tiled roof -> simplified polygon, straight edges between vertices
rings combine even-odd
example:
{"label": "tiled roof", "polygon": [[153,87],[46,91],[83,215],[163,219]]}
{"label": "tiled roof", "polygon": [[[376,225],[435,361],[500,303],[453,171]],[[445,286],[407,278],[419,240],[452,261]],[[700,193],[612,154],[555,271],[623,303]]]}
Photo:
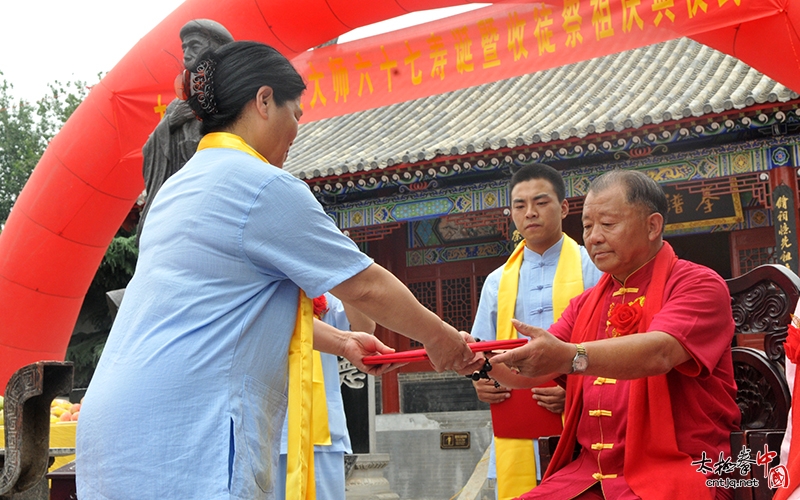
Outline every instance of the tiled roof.
{"label": "tiled roof", "polygon": [[532,74],[366,111],[303,124],[284,168],[300,178],[309,179],[384,168],[397,164],[427,161],[441,155],[457,155],[585,136],[603,131],[620,131],[682,118],[697,117],[766,102],[785,102],[800,96],[736,59],[693,41],[684,38]]}

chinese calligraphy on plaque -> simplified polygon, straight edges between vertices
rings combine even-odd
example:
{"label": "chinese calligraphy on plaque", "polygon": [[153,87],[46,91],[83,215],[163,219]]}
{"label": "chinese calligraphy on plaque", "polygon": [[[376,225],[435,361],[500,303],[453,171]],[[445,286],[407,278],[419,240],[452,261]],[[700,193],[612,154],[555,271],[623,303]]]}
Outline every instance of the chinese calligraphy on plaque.
{"label": "chinese calligraphy on plaque", "polygon": [[703,187],[692,189],[666,184],[662,185],[668,202],[668,213],[666,229],[670,230],[713,226],[717,225],[738,223],[743,221],[743,214],[740,196],[734,186],[721,192],[710,187]]}
{"label": "chinese calligraphy on plaque", "polygon": [[795,205],[793,195],[791,188],[782,184],[773,189],[772,194],[773,216],[773,223],[776,239],[776,252],[775,256],[778,263],[784,265],[796,273],[798,272],[797,245],[797,240],[795,220]]}

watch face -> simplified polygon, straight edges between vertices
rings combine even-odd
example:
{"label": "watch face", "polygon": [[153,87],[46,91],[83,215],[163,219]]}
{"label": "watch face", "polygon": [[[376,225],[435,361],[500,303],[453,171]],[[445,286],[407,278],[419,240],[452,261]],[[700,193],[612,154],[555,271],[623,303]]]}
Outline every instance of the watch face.
{"label": "watch face", "polygon": [[574,366],[575,372],[583,372],[587,369],[588,365],[588,357],[583,355],[581,356],[577,356],[574,362]]}

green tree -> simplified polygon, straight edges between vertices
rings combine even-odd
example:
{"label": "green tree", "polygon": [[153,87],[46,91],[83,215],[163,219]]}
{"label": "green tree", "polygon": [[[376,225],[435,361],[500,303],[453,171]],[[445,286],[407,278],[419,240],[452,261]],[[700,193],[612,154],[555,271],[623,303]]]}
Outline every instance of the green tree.
{"label": "green tree", "polygon": [[3,78],[0,82],[0,226],[5,223],[16,200],[50,141],[86,96],[88,89],[87,83],[78,81],[64,84],[57,81],[48,85],[49,93],[35,103],[12,97],[13,85]]}
{"label": "green tree", "polygon": [[44,150],[46,142],[38,132],[38,126],[34,107],[21,100],[15,103],[10,95],[11,86],[4,78],[0,84],[0,224],[5,222],[18,195],[21,191]]}
{"label": "green tree", "polygon": [[87,387],[102,352],[112,324],[106,292],[125,288],[133,275],[138,255],[138,249],[135,243],[135,234],[121,229],[109,246],[85,297],[81,312],[82,326],[74,332],[67,350],[66,359],[74,364],[74,387],[80,388]]}
{"label": "green tree", "polygon": [[[63,83],[56,81],[48,85],[48,93],[34,104],[13,97],[13,85],[6,81],[0,71],[0,229],[5,222],[17,198],[49,143],[85,98],[90,87],[82,81]],[[86,294],[81,312],[83,329],[73,334],[66,356],[67,360],[73,361],[75,369],[74,383],[75,387],[86,387],[102,351],[112,322],[106,299],[106,292],[125,287],[132,276],[138,254],[132,232],[120,229],[107,251]]]}

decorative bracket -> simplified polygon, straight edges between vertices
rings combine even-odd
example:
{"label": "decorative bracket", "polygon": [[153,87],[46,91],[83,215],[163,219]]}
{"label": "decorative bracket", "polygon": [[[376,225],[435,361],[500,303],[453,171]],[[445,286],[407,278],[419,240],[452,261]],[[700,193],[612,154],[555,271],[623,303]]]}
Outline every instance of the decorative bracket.
{"label": "decorative bracket", "polygon": [[72,389],[73,375],[72,362],[41,361],[22,367],[14,373],[6,386],[4,403],[5,419],[5,452],[0,479],[0,499],[14,498],[15,494],[28,490],[44,478],[49,464],[50,408],[52,401],[56,396],[66,394]]}

